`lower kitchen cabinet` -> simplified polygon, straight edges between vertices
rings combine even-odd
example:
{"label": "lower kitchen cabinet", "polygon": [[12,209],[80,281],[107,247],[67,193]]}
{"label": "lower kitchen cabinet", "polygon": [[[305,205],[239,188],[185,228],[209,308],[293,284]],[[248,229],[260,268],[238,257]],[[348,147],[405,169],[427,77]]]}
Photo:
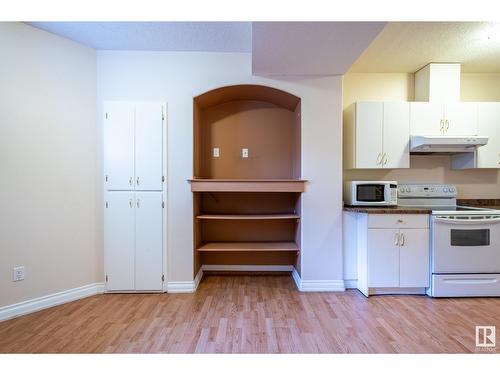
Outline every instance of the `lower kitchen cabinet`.
{"label": "lower kitchen cabinet", "polygon": [[104,246],[105,258],[106,290],[110,292],[119,291],[161,291],[163,287],[163,196],[161,192],[114,191],[105,193],[105,229],[104,234],[105,242]]}
{"label": "lower kitchen cabinet", "polygon": [[425,294],[425,288],[429,287],[429,215],[401,214],[372,214],[358,213],[354,215],[350,214],[350,219],[346,221],[350,227],[345,230],[350,238],[346,238],[345,245],[346,259],[353,259],[353,255],[346,253],[356,251],[357,271],[357,288],[366,296],[374,294]]}

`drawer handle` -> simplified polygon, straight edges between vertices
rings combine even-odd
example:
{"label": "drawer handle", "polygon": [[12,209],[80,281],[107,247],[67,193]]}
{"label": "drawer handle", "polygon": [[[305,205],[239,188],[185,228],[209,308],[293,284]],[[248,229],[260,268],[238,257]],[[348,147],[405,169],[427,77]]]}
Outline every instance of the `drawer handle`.
{"label": "drawer handle", "polygon": [[398,219],[397,222],[400,223],[404,223],[403,219]]}

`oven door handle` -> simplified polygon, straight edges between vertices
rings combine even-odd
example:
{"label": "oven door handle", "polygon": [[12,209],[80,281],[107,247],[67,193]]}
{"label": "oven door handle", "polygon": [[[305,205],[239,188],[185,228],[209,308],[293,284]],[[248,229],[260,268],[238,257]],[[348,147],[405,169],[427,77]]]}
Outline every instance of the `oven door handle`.
{"label": "oven door handle", "polygon": [[435,217],[433,221],[437,223],[458,224],[470,225],[473,224],[493,224],[500,223],[500,217],[496,218],[486,219],[454,219]]}

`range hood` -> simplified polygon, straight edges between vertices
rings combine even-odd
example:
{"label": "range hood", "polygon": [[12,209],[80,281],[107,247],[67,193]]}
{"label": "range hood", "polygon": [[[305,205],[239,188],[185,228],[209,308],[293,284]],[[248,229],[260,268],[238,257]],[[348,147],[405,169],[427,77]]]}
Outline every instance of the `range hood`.
{"label": "range hood", "polygon": [[450,154],[474,152],[478,147],[488,144],[488,136],[450,136],[440,135],[424,136],[417,135],[411,136],[410,143],[410,153],[435,153]]}

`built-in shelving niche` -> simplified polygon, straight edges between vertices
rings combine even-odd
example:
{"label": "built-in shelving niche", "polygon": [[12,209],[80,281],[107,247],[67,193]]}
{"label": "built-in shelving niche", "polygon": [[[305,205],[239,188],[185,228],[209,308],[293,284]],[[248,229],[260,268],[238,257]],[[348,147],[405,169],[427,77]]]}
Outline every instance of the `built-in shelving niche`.
{"label": "built-in shelving niche", "polygon": [[[194,98],[194,177],[190,182],[194,197],[194,274],[203,265],[294,265],[299,271],[301,195],[305,188],[305,181],[301,179],[300,157],[301,139],[300,99],[294,95],[269,87],[254,85],[236,85],[213,90]],[[242,158],[242,148],[247,148],[249,152],[248,158]],[[214,147],[219,148],[219,157],[212,156]]]}

